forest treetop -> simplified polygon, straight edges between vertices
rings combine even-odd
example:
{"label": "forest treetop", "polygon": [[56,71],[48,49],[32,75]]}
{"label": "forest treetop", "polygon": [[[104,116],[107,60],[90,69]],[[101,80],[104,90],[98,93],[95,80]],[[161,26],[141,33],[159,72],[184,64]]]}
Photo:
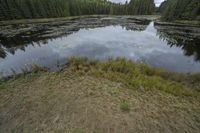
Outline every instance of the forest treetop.
{"label": "forest treetop", "polygon": [[[123,4],[119,3],[115,3],[108,0],[0,0],[0,20],[26,19],[41,18],[67,17],[68,16],[92,15],[131,15],[150,15],[155,13],[155,5],[154,0],[130,0],[130,2],[127,1]],[[158,10],[161,14],[163,20],[168,21],[180,19],[193,20],[200,20],[200,0],[165,0],[160,6]]]}
{"label": "forest treetop", "polygon": [[60,17],[73,16],[99,14],[120,15],[145,15],[152,14],[154,11],[154,0],[132,0],[128,3],[127,1],[125,4],[115,3],[112,2],[107,0],[0,0],[0,20],[21,19],[41,18]]}
{"label": "forest treetop", "polygon": [[166,0],[160,5],[159,10],[160,11],[162,15],[162,19],[166,21],[166,20],[168,21],[180,19],[189,20],[200,20],[200,0]]}

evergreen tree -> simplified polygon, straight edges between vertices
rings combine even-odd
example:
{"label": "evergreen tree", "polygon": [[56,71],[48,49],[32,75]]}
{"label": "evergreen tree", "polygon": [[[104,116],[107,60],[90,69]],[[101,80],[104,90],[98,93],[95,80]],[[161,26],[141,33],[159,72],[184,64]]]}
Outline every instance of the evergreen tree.
{"label": "evergreen tree", "polygon": [[128,6],[129,6],[128,9],[128,13],[131,15],[148,15],[153,13],[155,9],[155,7],[154,0],[131,0]]}
{"label": "evergreen tree", "polygon": [[84,15],[101,14],[122,15],[126,15],[130,14],[131,15],[152,14],[154,10],[154,4],[153,0],[131,0],[131,2],[130,3],[126,2],[125,4],[113,3],[107,0],[0,0],[0,20],[21,19],[43,18],[58,17],[75,16]]}
{"label": "evergreen tree", "polygon": [[162,19],[164,20],[168,20],[168,21],[172,20],[181,19],[189,19],[187,20],[194,19],[200,19],[200,1],[198,0],[169,0],[165,1],[162,5],[161,3],[160,10],[161,14],[162,12]]}

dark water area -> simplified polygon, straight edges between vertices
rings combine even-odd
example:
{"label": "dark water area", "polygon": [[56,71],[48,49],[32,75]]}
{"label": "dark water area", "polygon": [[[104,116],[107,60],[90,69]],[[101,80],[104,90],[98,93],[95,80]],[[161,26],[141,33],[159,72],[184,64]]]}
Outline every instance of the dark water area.
{"label": "dark water area", "polygon": [[1,26],[0,37],[0,75],[5,76],[12,75],[14,72],[19,73],[25,69],[29,69],[32,64],[36,64],[47,67],[51,70],[56,70],[58,64],[63,64],[67,62],[67,58],[74,56],[82,56],[87,57],[90,59],[106,59],[112,57],[123,57],[137,61],[146,63],[154,67],[161,67],[171,71],[189,73],[195,73],[200,72],[200,27],[196,26],[164,25],[145,18],[124,16],[114,17],[101,16],[97,17],[84,17],[68,20],[56,22],[20,25]]}

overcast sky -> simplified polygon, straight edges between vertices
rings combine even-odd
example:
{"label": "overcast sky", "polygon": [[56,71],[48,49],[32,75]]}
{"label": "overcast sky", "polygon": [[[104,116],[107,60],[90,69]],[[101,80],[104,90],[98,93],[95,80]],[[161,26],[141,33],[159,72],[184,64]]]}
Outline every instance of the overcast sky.
{"label": "overcast sky", "polygon": [[[157,7],[158,6],[159,6],[161,2],[165,1],[163,0],[154,0]],[[123,3],[127,0],[111,0],[109,1],[118,2],[119,4],[119,2]],[[128,0],[128,1],[129,1],[130,0]]]}

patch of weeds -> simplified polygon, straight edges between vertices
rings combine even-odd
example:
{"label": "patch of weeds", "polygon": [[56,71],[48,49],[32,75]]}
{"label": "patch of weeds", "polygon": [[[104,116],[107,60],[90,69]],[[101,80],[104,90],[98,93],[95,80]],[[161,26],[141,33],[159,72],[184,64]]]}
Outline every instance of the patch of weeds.
{"label": "patch of weeds", "polygon": [[0,91],[2,89],[6,89],[8,87],[10,78],[0,78]]}
{"label": "patch of weeds", "polygon": [[68,59],[69,64],[72,65],[76,66],[79,65],[83,65],[87,63],[88,61],[88,59],[84,57],[72,57]]}
{"label": "patch of weeds", "polygon": [[76,129],[71,133],[84,133],[84,130],[82,129]]}
{"label": "patch of weeds", "polygon": [[77,70],[80,74],[84,74],[91,70],[92,67],[96,66],[96,64],[98,64],[96,60],[90,61],[85,57],[72,57],[68,59],[68,65],[72,70],[72,71],[76,72]]}
{"label": "patch of weeds", "polygon": [[[162,69],[152,68],[145,64],[137,63],[134,62],[130,60],[127,60],[123,58],[119,58],[115,59],[111,59],[104,61],[98,62],[94,67],[91,73],[95,76],[99,77],[100,78],[105,78],[111,80],[111,81],[120,82],[132,89],[136,89],[145,88],[145,90],[149,90],[156,89],[178,96],[190,96],[195,97],[197,96],[196,92],[192,88],[190,83],[188,80],[188,76],[189,75],[176,73],[168,72]],[[199,80],[197,75],[194,82],[196,82]]]}
{"label": "patch of weeds", "polygon": [[29,71],[27,67],[23,67],[25,68],[21,68],[22,74],[24,74],[24,75],[29,73]]}
{"label": "patch of weeds", "polygon": [[47,72],[47,68],[41,66],[36,64],[32,64],[34,65],[31,65],[31,72],[33,73],[46,72]]}
{"label": "patch of weeds", "polygon": [[73,67],[73,70],[76,71],[80,71],[87,67],[89,67],[88,60],[87,58],[81,57],[72,57],[68,59],[68,63],[70,67]]}
{"label": "patch of weeds", "polygon": [[125,112],[129,112],[130,110],[130,106],[128,102],[129,101],[123,100],[120,104],[120,109]]}
{"label": "patch of weeds", "polygon": [[200,84],[200,72],[199,74],[195,74],[190,76],[190,79],[193,84]]}
{"label": "patch of weeds", "polygon": [[2,82],[0,80],[0,91],[2,89],[6,89],[6,85]]}

